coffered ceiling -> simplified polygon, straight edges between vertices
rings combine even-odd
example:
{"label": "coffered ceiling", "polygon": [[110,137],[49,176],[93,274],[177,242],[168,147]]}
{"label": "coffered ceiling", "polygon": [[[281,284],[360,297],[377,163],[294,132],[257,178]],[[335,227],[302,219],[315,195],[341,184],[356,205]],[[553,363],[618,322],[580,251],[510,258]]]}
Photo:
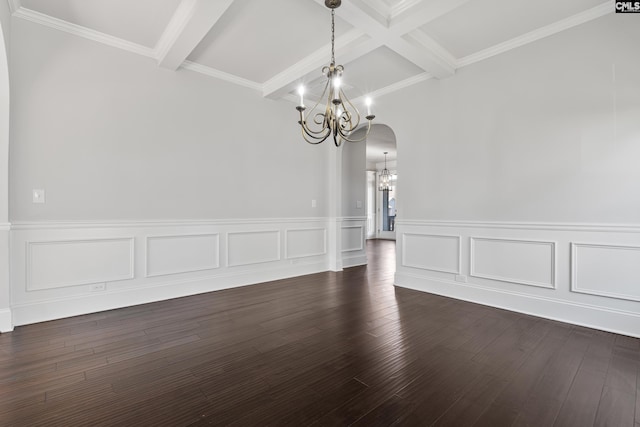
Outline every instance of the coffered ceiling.
{"label": "coffered ceiling", "polygon": [[[267,98],[295,101],[294,91],[302,82],[313,91],[321,85],[321,69],[330,59],[330,13],[321,0],[8,0],[14,17],[48,26],[115,47],[153,58],[160,67],[176,70],[186,69],[254,89]],[[599,0],[344,0],[336,12],[336,61],[345,67],[343,82],[352,101],[367,94],[373,98],[431,78],[442,79],[452,76],[458,69],[614,12],[614,2]]]}

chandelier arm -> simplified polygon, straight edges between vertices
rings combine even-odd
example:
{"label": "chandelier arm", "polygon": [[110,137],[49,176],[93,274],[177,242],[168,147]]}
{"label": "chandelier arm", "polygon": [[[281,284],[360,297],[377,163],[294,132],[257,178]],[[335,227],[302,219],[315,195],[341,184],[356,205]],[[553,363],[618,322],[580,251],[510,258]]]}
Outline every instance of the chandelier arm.
{"label": "chandelier arm", "polygon": [[[331,135],[336,147],[340,147],[344,141],[357,142],[365,140],[370,132],[372,119],[376,117],[368,112],[366,118],[368,122],[365,135],[359,139],[353,139],[349,136],[357,130],[362,120],[362,116],[354,104],[349,100],[341,86],[340,80],[344,70],[344,66],[335,64],[335,9],[340,6],[342,0],[325,0],[325,6],[331,9],[331,60],[329,65],[322,68],[322,73],[326,79],[322,93],[313,108],[306,110],[303,100],[304,88],[300,88],[300,104],[297,108],[300,113],[301,134],[307,143],[318,144],[324,141]],[[326,102],[324,114],[319,107],[324,98]],[[311,117],[310,124],[306,121]],[[368,100],[367,106],[371,105]]]}
{"label": "chandelier arm", "polygon": [[310,144],[315,145],[319,144],[325,141],[329,135],[327,134],[324,138],[320,139],[319,138],[315,139],[312,140],[307,137],[307,135],[303,130],[302,134],[303,138],[306,142]]}
{"label": "chandelier arm", "polygon": [[[357,120],[354,126],[352,126],[352,130],[356,128],[360,123],[361,118],[360,114],[358,110],[344,93],[341,90],[341,99],[344,106],[344,101],[346,101],[346,104],[351,107],[348,111],[355,111]],[[345,105],[345,110],[346,112],[347,108]],[[344,97],[343,101],[342,97]]]}
{"label": "chandelier arm", "polygon": [[314,140],[320,140],[320,138],[323,142],[328,136],[331,133],[329,128],[327,127],[324,128],[318,131],[314,131],[309,128],[308,126],[304,125],[302,125],[302,129],[303,133]]}

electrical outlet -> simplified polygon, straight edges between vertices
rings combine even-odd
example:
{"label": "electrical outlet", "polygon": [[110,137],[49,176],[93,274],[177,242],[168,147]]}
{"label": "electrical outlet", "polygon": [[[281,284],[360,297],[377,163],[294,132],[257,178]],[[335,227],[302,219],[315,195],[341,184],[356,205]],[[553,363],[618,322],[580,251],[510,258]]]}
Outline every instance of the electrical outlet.
{"label": "electrical outlet", "polygon": [[455,277],[455,281],[463,283],[466,283],[467,281],[467,276],[463,275],[456,275]]}
{"label": "electrical outlet", "polygon": [[91,290],[92,292],[96,292],[105,291],[106,289],[106,283],[98,283],[91,285]]}

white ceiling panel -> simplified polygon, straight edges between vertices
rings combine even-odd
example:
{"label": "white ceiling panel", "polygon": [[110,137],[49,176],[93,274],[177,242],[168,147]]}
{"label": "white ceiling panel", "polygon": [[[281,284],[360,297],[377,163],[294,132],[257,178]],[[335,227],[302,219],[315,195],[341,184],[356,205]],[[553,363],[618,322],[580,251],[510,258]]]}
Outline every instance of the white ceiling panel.
{"label": "white ceiling panel", "polygon": [[461,58],[543,27],[602,4],[603,0],[473,0],[445,15],[421,27],[421,30],[430,36],[457,58]]}
{"label": "white ceiling panel", "polygon": [[[187,59],[194,62],[259,83],[263,83],[283,70],[301,60],[318,49],[327,46],[327,63],[330,58],[330,41],[331,15],[327,8],[309,0],[273,0],[269,1],[259,0],[237,1],[231,7],[226,15],[213,28]],[[339,18],[339,9],[336,15],[336,38],[353,27]]]}
{"label": "white ceiling panel", "polygon": [[154,48],[157,42],[177,8],[181,0],[40,0],[20,0],[23,7],[78,25],[122,39],[148,47]]}
{"label": "white ceiling panel", "polygon": [[[318,97],[324,85],[321,68],[330,62],[330,12],[320,0],[9,0],[13,16],[156,59],[159,66],[171,69],[184,68],[260,91],[266,98],[295,100],[295,87],[304,81],[310,101]],[[439,79],[453,75],[456,69],[536,40],[536,35],[523,36],[539,29],[540,37],[578,25],[614,12],[613,2],[606,0],[346,0],[336,11],[336,62],[345,66],[343,86],[350,100],[380,90],[384,94],[427,76]],[[107,35],[97,35],[76,25]],[[75,25],[62,25],[59,19]]]}
{"label": "white ceiling panel", "polygon": [[[345,69],[342,78],[342,86],[349,99],[353,100],[358,97],[368,94],[424,72],[424,71],[386,47],[382,46],[361,57],[354,61],[343,65]],[[315,95],[323,88],[326,80],[318,69],[318,77],[309,84],[309,93]],[[336,56],[336,63],[341,64],[340,58]]]}

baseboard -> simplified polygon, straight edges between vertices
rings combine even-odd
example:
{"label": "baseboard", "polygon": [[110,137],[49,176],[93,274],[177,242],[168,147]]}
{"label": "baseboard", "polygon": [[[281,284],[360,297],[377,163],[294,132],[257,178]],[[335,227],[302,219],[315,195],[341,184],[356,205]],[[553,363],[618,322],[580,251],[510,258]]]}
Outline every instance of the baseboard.
{"label": "baseboard", "polygon": [[[8,313],[8,326],[13,318],[13,326],[29,324],[120,308],[227,289],[322,272],[328,270],[325,261],[316,263],[301,263],[281,268],[266,268],[259,271],[244,272],[185,280],[179,280],[167,282],[160,282],[150,285],[122,290],[110,291],[55,300],[46,300],[12,306],[12,311]],[[0,326],[4,326],[3,312],[0,310]]]}
{"label": "baseboard", "polygon": [[0,309],[0,333],[10,332],[13,330],[12,313],[10,309]]}
{"label": "baseboard", "polygon": [[345,268],[353,267],[357,266],[366,265],[367,263],[367,259],[366,254],[358,254],[360,255],[350,256],[343,256],[342,259],[342,267]]}
{"label": "baseboard", "polygon": [[526,294],[460,283],[453,281],[430,278],[404,273],[395,273],[395,285],[398,286],[498,308],[549,319],[624,335],[640,338],[640,314],[549,298],[542,298]]}

